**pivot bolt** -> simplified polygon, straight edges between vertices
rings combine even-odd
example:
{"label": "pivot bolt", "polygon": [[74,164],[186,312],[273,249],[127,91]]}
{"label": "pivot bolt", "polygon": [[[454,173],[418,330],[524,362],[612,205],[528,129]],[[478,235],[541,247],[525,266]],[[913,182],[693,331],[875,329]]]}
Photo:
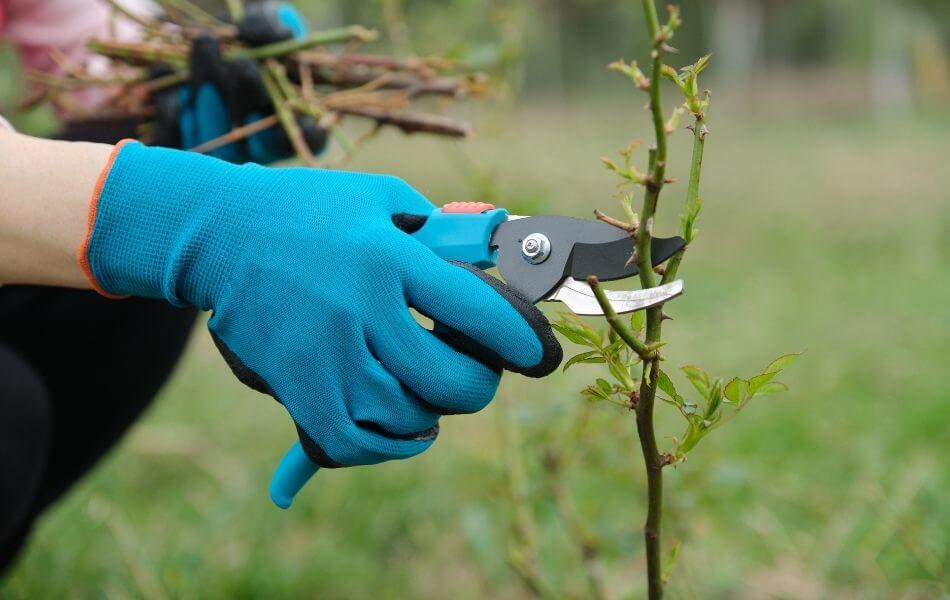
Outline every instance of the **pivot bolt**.
{"label": "pivot bolt", "polygon": [[524,238],[522,245],[522,252],[525,259],[532,264],[540,264],[550,256],[551,246],[549,239],[544,234],[538,233],[533,233]]}

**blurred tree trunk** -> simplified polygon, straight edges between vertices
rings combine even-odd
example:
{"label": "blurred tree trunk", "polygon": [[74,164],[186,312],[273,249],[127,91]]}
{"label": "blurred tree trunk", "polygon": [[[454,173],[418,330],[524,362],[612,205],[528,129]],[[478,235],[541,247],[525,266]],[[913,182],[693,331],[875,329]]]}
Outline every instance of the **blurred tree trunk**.
{"label": "blurred tree trunk", "polygon": [[950,100],[950,62],[947,49],[944,44],[938,24],[921,11],[914,11],[914,27],[911,52],[912,52],[912,66],[915,83],[915,96],[919,104],[929,107],[946,107]]}
{"label": "blurred tree trunk", "polygon": [[893,0],[875,0],[870,3],[873,11],[872,39],[870,69],[870,98],[872,110],[879,114],[907,113],[913,110],[913,83],[910,68],[909,48],[910,28],[908,9]]}
{"label": "blurred tree trunk", "polygon": [[[725,88],[735,92],[749,87],[757,73],[762,67],[762,59],[764,48],[765,9],[761,0],[721,0],[717,5],[713,19],[712,46],[715,50],[718,59],[713,63],[717,66],[716,75],[725,84]],[[736,95],[741,98],[744,93]]]}

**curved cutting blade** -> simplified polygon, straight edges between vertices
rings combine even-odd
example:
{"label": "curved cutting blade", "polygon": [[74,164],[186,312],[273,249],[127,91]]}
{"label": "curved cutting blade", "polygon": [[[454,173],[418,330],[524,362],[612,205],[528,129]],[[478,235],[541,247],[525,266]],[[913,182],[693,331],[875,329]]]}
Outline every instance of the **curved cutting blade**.
{"label": "curved cutting blade", "polygon": [[[632,312],[652,307],[666,302],[682,294],[684,290],[684,281],[676,280],[670,283],[653,288],[625,291],[606,290],[606,295],[613,309],[619,314]],[[552,301],[561,301],[575,314],[583,316],[600,315],[604,314],[591,288],[586,283],[578,281],[572,278],[568,278],[545,300]]]}

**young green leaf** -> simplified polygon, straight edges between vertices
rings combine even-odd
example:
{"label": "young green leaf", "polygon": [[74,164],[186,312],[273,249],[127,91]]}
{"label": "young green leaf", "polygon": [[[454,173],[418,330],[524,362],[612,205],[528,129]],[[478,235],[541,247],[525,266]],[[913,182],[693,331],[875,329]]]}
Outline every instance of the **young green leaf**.
{"label": "young green leaf", "polygon": [[777,374],[777,372],[766,372],[752,377],[748,382],[748,395],[753,396],[765,385],[769,383]]}
{"label": "young green leaf", "polygon": [[608,363],[608,369],[615,380],[621,383],[623,388],[630,389],[634,387],[634,383],[631,378],[626,368],[622,364],[612,361]]}
{"label": "young green leaf", "polygon": [[581,353],[570,358],[565,364],[562,371],[566,371],[570,366],[577,364],[593,364],[606,362],[598,350],[594,350]]}
{"label": "young green leaf", "polygon": [[646,319],[646,311],[642,310],[639,310],[632,313],[630,321],[631,321],[631,325],[634,331],[638,332],[642,331],[645,325]]}
{"label": "young green leaf", "polygon": [[785,369],[797,360],[801,355],[801,353],[790,353],[780,357],[771,362],[765,369],[764,373],[777,373]]}
{"label": "young green leaf", "polygon": [[673,570],[681,546],[681,542],[677,541],[671,547],[664,562],[664,567],[662,575],[663,582],[668,582]]}
{"label": "young green leaf", "polygon": [[721,379],[717,379],[713,384],[710,390],[710,394],[708,398],[707,407],[703,417],[707,420],[711,420],[718,421],[718,415],[720,406],[723,399],[723,388]]}
{"label": "young green leaf", "polygon": [[642,89],[649,89],[649,80],[639,68],[636,61],[632,61],[629,65],[622,60],[612,62],[608,66],[609,69],[618,71],[629,77],[634,83],[638,87]]}
{"label": "young green leaf", "polygon": [[685,400],[677,391],[672,381],[666,372],[661,369],[658,374],[657,383],[658,388],[668,395],[672,404],[681,407],[685,404]]}
{"label": "young green leaf", "polygon": [[582,333],[575,328],[563,322],[552,323],[552,327],[573,343],[586,346],[588,344]]}
{"label": "young green leaf", "polygon": [[602,341],[602,336],[598,331],[578,321],[573,320],[563,317],[557,322],[552,324],[552,327],[573,342],[577,344],[595,348],[600,348]]}
{"label": "young green leaf", "polygon": [[639,222],[639,218],[637,214],[633,209],[632,205],[634,196],[633,192],[627,192],[620,195],[620,203],[627,218],[627,221],[632,224],[636,224]]}
{"label": "young green leaf", "polygon": [[708,374],[702,369],[693,365],[688,365],[681,367],[682,371],[700,395],[704,398],[708,398],[710,391],[710,379]]}
{"label": "young green leaf", "polygon": [[581,394],[593,400],[606,400],[609,398],[609,394],[606,393],[601,389],[597,386],[591,385],[582,390]]}
{"label": "young green leaf", "polygon": [[763,395],[770,395],[788,391],[788,386],[781,382],[773,381],[764,385],[757,390],[756,395],[762,396]]}
{"label": "young green leaf", "polygon": [[737,377],[735,377],[727,383],[723,391],[726,400],[737,406],[741,405],[749,394],[750,387],[749,382]]}
{"label": "young green leaf", "polygon": [[702,207],[702,199],[698,197],[692,205],[687,207],[681,218],[681,228],[683,237],[687,244],[691,243],[695,238],[697,231],[695,224]]}

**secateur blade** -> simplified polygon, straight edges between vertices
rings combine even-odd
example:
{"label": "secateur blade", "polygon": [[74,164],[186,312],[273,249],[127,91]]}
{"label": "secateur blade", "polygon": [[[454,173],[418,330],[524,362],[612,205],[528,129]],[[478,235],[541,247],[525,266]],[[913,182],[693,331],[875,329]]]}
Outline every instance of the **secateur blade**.
{"label": "secateur blade", "polygon": [[[682,294],[684,290],[684,283],[681,279],[653,288],[625,291],[605,290],[607,299],[615,312],[621,314],[649,308],[666,302]],[[604,314],[602,309],[589,285],[569,277],[549,296],[545,300],[563,302],[573,313],[583,316],[591,316]]]}
{"label": "secateur blade", "polygon": [[[585,297],[597,302],[585,284],[578,282],[593,274],[603,281],[627,278],[638,273],[637,265],[630,258],[634,249],[634,242],[627,232],[602,222],[559,216],[512,217],[495,229],[491,237],[490,245],[498,250],[497,266],[506,283],[534,303],[547,298],[576,303],[580,310]],[[671,238],[654,238],[651,248],[652,264],[657,265],[668,259],[685,246],[685,239],[675,237]],[[523,245],[533,240],[542,240],[543,255],[529,256],[530,252]],[[641,300],[625,297],[627,302],[636,305]],[[563,298],[552,297],[559,288]],[[603,314],[597,311],[577,314]]]}

